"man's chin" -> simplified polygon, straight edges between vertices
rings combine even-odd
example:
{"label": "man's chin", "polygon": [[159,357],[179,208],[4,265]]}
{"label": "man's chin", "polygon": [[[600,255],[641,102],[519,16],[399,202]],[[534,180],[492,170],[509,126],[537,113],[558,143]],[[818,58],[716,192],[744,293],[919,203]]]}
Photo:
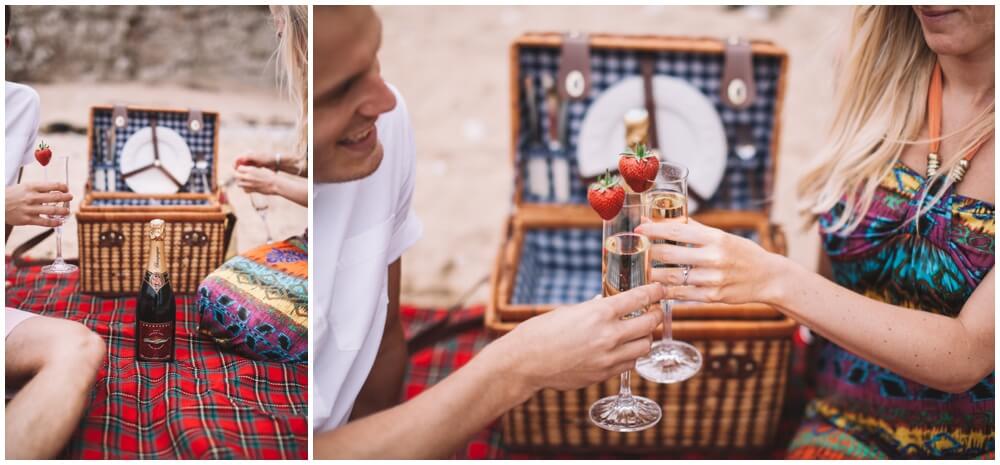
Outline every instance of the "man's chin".
{"label": "man's chin", "polygon": [[[359,160],[353,159],[354,157],[344,155],[336,148],[332,156],[334,161],[331,169],[323,169],[318,163],[314,170],[314,176],[315,182],[328,183],[339,183],[355,181],[368,177],[376,171],[380,165],[384,155],[384,151],[380,142],[376,147],[371,154]],[[338,163],[337,160],[345,161],[345,163]]]}

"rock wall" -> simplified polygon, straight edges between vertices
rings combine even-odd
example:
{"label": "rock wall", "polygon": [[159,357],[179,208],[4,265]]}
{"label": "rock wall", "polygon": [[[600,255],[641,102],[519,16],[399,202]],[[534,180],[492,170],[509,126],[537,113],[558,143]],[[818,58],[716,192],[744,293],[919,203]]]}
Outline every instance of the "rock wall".
{"label": "rock wall", "polygon": [[271,57],[278,42],[267,6],[12,6],[12,20],[9,32],[11,44],[6,51],[6,79],[24,82],[100,82],[133,81],[179,84],[201,89],[214,89],[231,86],[273,87],[275,82],[275,64]]}

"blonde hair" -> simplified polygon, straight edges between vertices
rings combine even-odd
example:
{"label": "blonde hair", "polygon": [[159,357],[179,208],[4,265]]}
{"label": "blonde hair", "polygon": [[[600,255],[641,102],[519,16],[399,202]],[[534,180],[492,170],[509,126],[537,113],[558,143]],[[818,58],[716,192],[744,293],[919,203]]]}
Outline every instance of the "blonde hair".
{"label": "blonde hair", "polygon": [[278,24],[280,37],[278,46],[275,52],[275,59],[278,64],[278,75],[279,87],[282,87],[291,101],[297,104],[296,129],[297,136],[295,150],[296,156],[302,158],[297,162],[305,166],[307,158],[308,136],[308,7],[297,5],[270,6],[271,12]]}
{"label": "blonde hair", "polygon": [[[930,142],[928,138],[920,133],[926,119],[928,87],[937,57],[925,41],[919,20],[909,6],[867,6],[855,8],[851,35],[835,89],[837,105],[828,140],[819,153],[815,164],[798,185],[800,211],[809,226],[844,199],[844,209],[835,222],[826,228],[827,232],[846,234],[854,230],[870,209],[881,180],[889,174],[907,145]],[[942,134],[939,139],[964,134],[958,153],[964,154],[994,129],[994,102],[986,110],[963,128],[949,134]],[[923,202],[929,193],[925,190],[916,218],[920,217],[936,203],[953,182],[946,174],[962,157],[952,156],[925,185],[933,186],[944,177],[931,202]]]}

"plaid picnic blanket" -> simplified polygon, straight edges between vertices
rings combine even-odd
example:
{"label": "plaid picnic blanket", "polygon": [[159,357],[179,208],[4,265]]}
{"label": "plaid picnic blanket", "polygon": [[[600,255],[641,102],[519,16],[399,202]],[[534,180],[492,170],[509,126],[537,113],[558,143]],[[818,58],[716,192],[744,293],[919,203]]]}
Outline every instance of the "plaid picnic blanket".
{"label": "plaid picnic blanket", "polygon": [[237,458],[308,459],[308,369],[306,364],[288,364],[256,362],[222,351],[210,340],[198,334],[196,299],[192,296],[179,296],[175,363],[168,364],[135,362],[135,298],[103,298],[79,293],[77,284],[78,274],[62,277],[41,275],[39,266],[16,268],[8,257],[6,265],[6,305],[44,315],[78,321],[100,334],[108,345],[106,365],[99,374],[84,419],[60,457],[87,459],[230,459]]}
{"label": "plaid picnic blanket", "polygon": [[[768,454],[759,457],[741,456],[709,456],[699,453],[688,453],[670,456],[631,456],[627,457],[559,454],[548,456],[539,456],[510,452],[503,445],[500,421],[495,421],[485,430],[474,435],[466,445],[455,453],[452,458],[472,460],[481,459],[616,459],[629,458],[652,459],[697,459],[714,458],[737,459],[780,459],[784,457],[787,446],[800,423],[806,400],[811,397],[811,389],[806,384],[805,343],[796,335],[792,358],[792,373],[774,447]],[[435,345],[410,355],[410,362],[404,384],[404,395],[406,399],[413,398],[464,365],[491,340],[482,327],[475,330],[465,332],[439,342]],[[400,309],[405,332],[408,338],[425,328],[448,317],[449,309],[424,309],[403,305]],[[485,310],[482,306],[459,310],[451,316],[452,321],[456,322],[481,316]]]}

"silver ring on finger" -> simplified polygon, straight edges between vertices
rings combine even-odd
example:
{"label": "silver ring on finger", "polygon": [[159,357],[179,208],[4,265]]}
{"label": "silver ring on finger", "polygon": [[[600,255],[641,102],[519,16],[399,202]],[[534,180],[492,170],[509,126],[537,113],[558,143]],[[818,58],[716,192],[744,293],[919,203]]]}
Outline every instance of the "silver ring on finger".
{"label": "silver ring on finger", "polygon": [[691,267],[690,265],[686,265],[684,268],[683,273],[683,278],[682,285],[687,285],[688,280]]}

